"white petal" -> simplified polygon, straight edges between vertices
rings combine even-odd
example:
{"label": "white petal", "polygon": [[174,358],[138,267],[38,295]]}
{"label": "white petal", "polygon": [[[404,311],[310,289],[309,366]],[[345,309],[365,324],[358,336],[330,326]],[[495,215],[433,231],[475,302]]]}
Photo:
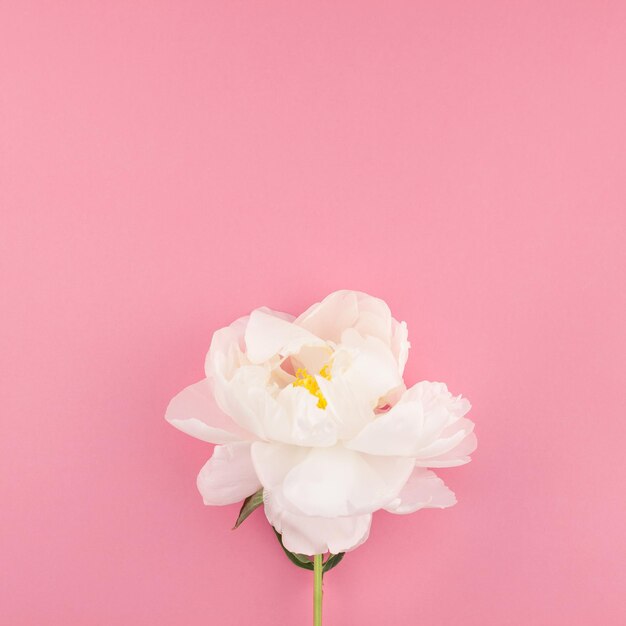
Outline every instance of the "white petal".
{"label": "white petal", "polygon": [[270,371],[268,367],[251,365],[239,368],[231,380],[215,386],[216,399],[220,407],[233,418],[235,422],[261,439],[306,446],[333,446],[337,439],[337,428],[332,414],[318,407],[318,399],[303,388],[287,385],[275,396],[276,390],[270,380]]}
{"label": "white petal", "polygon": [[279,418],[281,422],[276,424],[277,429],[284,426],[285,431],[279,436],[272,436],[273,439],[304,446],[318,446],[322,447],[335,445],[337,438],[337,427],[332,413],[318,406],[318,398],[302,387],[296,387],[289,385],[280,391],[277,400],[283,412]]}
{"label": "white petal", "polygon": [[265,489],[273,489],[279,487],[288,473],[308,455],[309,449],[297,446],[294,446],[277,443],[255,442],[251,448],[251,454],[253,465],[261,483]]}
{"label": "white petal", "polygon": [[423,381],[409,389],[395,406],[369,424],[353,439],[346,443],[346,447],[368,453],[393,456],[397,455],[414,457],[433,456],[446,452],[459,443],[471,430],[472,423],[468,420],[462,421],[461,417],[471,408],[467,399],[452,396],[444,384]]}
{"label": "white petal", "polygon": [[267,438],[264,422],[271,421],[272,416],[280,410],[269,391],[268,385],[270,371],[267,367],[251,365],[245,365],[236,369],[231,380],[216,377],[214,384],[215,399],[219,407],[244,429],[255,434],[259,438]]}
{"label": "white petal", "polygon": [[292,505],[294,511],[310,516],[331,517],[356,515],[375,511],[390,502],[397,494],[405,483],[414,466],[413,460],[404,458],[374,457],[350,451],[341,446],[336,446],[331,448],[315,448],[285,476],[282,486],[282,492],[286,502]]}
{"label": "white petal", "polygon": [[312,517],[295,514],[283,508],[271,492],[264,494],[266,516],[271,525],[281,534],[284,546],[290,551],[308,555],[323,554],[327,552],[334,554],[355,549],[368,538],[371,521],[371,514],[355,516],[332,518]]}
{"label": "white petal", "polygon": [[263,363],[278,354],[283,356],[295,353],[304,345],[325,345],[325,342],[303,328],[277,316],[268,309],[262,308],[252,312],[245,331],[246,354],[252,363]]}
{"label": "white petal", "polygon": [[389,347],[376,337],[363,337],[355,329],[347,329],[342,335],[341,342],[335,354],[332,370],[333,376],[338,373],[358,396],[367,398],[373,408],[378,404],[379,400],[390,392],[403,384],[396,361]]}
{"label": "white petal", "polygon": [[265,437],[261,420],[262,416],[258,414],[259,405],[264,407],[263,397],[267,394],[267,387],[270,374],[269,367],[252,365],[245,354],[244,336],[249,320],[249,316],[239,319],[229,326],[216,331],[213,336],[205,364],[207,376],[211,381],[216,402],[223,412],[230,416],[241,427],[259,437]]}
{"label": "white petal", "polygon": [[244,352],[245,348],[244,336],[250,316],[239,319],[229,326],[216,331],[213,336],[205,364],[207,376],[212,384],[215,401],[222,411],[228,415],[241,427],[259,437],[264,437],[261,419],[263,416],[258,414],[259,405],[267,410],[263,400],[266,395],[270,371],[269,367],[252,365]]}
{"label": "white petal", "polygon": [[210,347],[205,360],[205,371],[208,378],[227,381],[231,379],[238,367],[249,364],[245,351],[244,335],[250,316],[246,316],[238,319],[227,327],[217,330],[213,335]]}
{"label": "white petal", "polygon": [[451,452],[458,446],[473,432],[474,424],[471,420],[463,418],[442,431],[441,436],[429,445],[422,448],[416,453],[416,459],[425,462],[430,459],[439,458],[443,455]]}
{"label": "white petal", "polygon": [[197,477],[197,486],[206,505],[223,505],[235,503],[244,499],[258,490],[261,485],[253,466],[251,459],[249,442],[239,442],[215,447],[212,457],[203,467]]}
{"label": "white petal", "polygon": [[356,437],[345,443],[348,448],[371,454],[394,456],[413,456],[419,444],[423,419],[419,404],[401,401],[386,413],[380,415],[363,429]]}
{"label": "white petal", "polygon": [[448,451],[436,456],[417,460],[415,465],[427,467],[450,467],[459,466],[468,463],[471,459],[469,455],[473,453],[477,447],[477,439],[475,434],[471,432],[457,445]]}
{"label": "white petal", "polygon": [[328,295],[322,302],[314,304],[295,320],[296,324],[308,330],[317,336],[335,343],[339,342],[343,331],[347,328],[351,328],[357,320],[359,312],[357,292],[342,290]]}
{"label": "white petal", "polygon": [[398,362],[399,371],[401,376],[403,374],[408,357],[410,347],[410,343],[408,340],[408,331],[406,322],[399,322],[392,318],[392,326],[391,349]]}
{"label": "white petal", "polygon": [[[295,354],[290,357],[291,365],[291,370],[294,375],[300,368],[306,369],[309,373],[314,374],[319,371],[328,364],[332,357],[333,349],[328,343],[321,346],[304,346]],[[291,382],[293,382],[293,376],[291,376]]]}
{"label": "white petal", "polygon": [[218,407],[214,398],[210,383],[207,378],[186,388],[174,397],[168,405],[165,417],[175,427],[188,434],[207,442],[220,444],[248,439],[254,439],[253,435],[240,427]]}
{"label": "white petal", "polygon": [[446,508],[452,506],[456,503],[456,498],[453,492],[432,472],[417,466],[396,500],[386,507],[388,511],[399,514],[411,513],[423,508]]}
{"label": "white petal", "polygon": [[391,334],[391,315],[388,305],[382,300],[362,292],[346,290],[340,290],[329,295],[321,302],[313,305],[296,319],[295,323],[310,331],[317,336],[336,343],[340,341],[343,331],[349,328],[354,328],[364,336],[373,336],[382,340],[385,344],[389,345]]}
{"label": "white petal", "polygon": [[380,339],[386,346],[390,346],[401,376],[407,359],[409,346],[406,322],[399,322],[392,317],[388,306],[383,300],[358,291],[341,290],[330,294],[321,302],[313,305],[296,319],[295,323],[305,328],[319,337],[335,343],[340,343],[343,331],[349,328],[355,329],[364,337],[371,336]]}
{"label": "white petal", "polygon": [[392,319],[391,312],[387,303],[380,299],[358,292],[358,300],[359,316],[353,327],[361,336],[371,336],[380,339],[385,345],[389,346],[392,334]]}
{"label": "white petal", "polygon": [[341,375],[334,375],[330,381],[320,376],[315,376],[321,392],[327,401],[325,412],[332,417],[337,429],[337,437],[342,440],[350,439],[360,432],[375,416],[372,408],[366,397],[356,394]]}

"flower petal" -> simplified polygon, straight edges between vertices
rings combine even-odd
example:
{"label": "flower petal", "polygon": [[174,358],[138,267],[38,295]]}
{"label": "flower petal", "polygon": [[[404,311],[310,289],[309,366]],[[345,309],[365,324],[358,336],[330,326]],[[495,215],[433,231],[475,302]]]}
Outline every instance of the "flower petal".
{"label": "flower petal", "polygon": [[371,336],[363,337],[355,329],[347,329],[342,335],[341,342],[336,352],[333,360],[332,375],[340,375],[351,388],[356,395],[367,399],[373,409],[378,404],[379,400],[390,392],[403,384],[402,378],[399,372],[398,367],[390,348],[379,339]]}
{"label": "flower petal", "polygon": [[264,489],[273,489],[279,487],[290,470],[305,459],[310,450],[306,448],[278,443],[255,442],[251,448],[251,456],[255,471]]}
{"label": "flower petal", "polygon": [[221,409],[228,415],[242,428],[254,434],[259,438],[267,438],[265,423],[279,410],[268,389],[268,383],[270,372],[267,367],[252,365],[244,365],[236,369],[231,380],[223,379],[217,373],[214,382],[214,393],[216,402]]}
{"label": "flower petal", "polygon": [[295,320],[295,324],[326,340],[336,343],[340,341],[342,332],[346,329],[353,327],[359,317],[358,296],[357,292],[346,290],[341,290],[330,294],[321,302],[314,304]]}
{"label": "flower petal", "polygon": [[434,383],[423,381],[409,389],[395,406],[369,424],[353,439],[346,443],[346,447],[371,454],[414,457],[436,456],[450,450],[461,442],[463,438],[469,434],[473,425],[470,420],[461,420],[462,416],[470,410],[470,404],[466,399],[452,396],[443,383]]}
{"label": "flower petal", "polygon": [[323,340],[301,327],[283,318],[278,316],[268,309],[260,308],[251,313],[245,332],[246,355],[252,363],[263,363],[278,354],[284,356],[295,353],[304,345],[326,345]]}
{"label": "flower petal", "polygon": [[342,440],[350,439],[360,432],[364,426],[373,420],[375,416],[372,408],[366,398],[355,393],[342,376],[336,375],[330,381],[320,375],[316,377],[320,390],[327,402],[325,412],[332,417],[337,429],[337,437]]}
{"label": "flower petal", "polygon": [[313,305],[296,319],[295,323],[310,331],[319,337],[339,344],[344,330],[352,328],[364,337],[371,336],[380,339],[386,346],[390,346],[397,363],[401,375],[407,359],[409,346],[406,324],[394,319],[387,304],[383,300],[358,291],[340,290],[329,295],[321,302]]}
{"label": "flower petal", "polygon": [[403,374],[408,357],[409,350],[411,345],[408,339],[408,331],[406,322],[399,322],[392,318],[392,326],[391,349],[398,363],[400,375]]}
{"label": "flower petal", "polygon": [[[337,438],[326,433],[319,434],[318,422],[322,421],[318,415],[313,420],[309,414],[303,414],[299,405],[296,413],[289,413],[289,391],[276,398],[276,373],[281,373],[288,378],[293,378],[279,368],[281,358],[270,355],[270,362],[253,364],[244,352],[246,338],[261,331],[260,327],[266,322],[271,326],[286,327],[292,333],[304,334],[314,342],[324,342],[291,324],[290,316],[263,308],[215,333],[206,359],[206,370],[213,383],[216,402],[221,409],[243,428],[253,433],[259,438],[310,445],[332,445]],[[329,416],[324,416],[324,422],[329,423]],[[308,431],[303,427],[310,422]],[[314,400],[307,392],[308,399]]]}
{"label": "flower petal", "polygon": [[316,303],[310,307],[295,320],[296,324],[310,331],[318,337],[338,343],[344,330],[351,328],[355,329],[364,336],[373,336],[382,340],[388,346],[390,341],[392,317],[388,305],[381,299],[374,297],[362,292],[347,290],[340,290],[328,295],[321,303]]}
{"label": "flower petal", "polygon": [[290,384],[280,391],[277,400],[279,405],[284,412],[280,414],[274,429],[272,439],[304,446],[316,446],[323,447],[335,445],[337,438],[337,426],[332,413],[318,406],[318,398],[302,387],[296,387]]}
{"label": "flower petal", "polygon": [[245,344],[244,337],[250,315],[237,320],[229,326],[215,332],[206,358],[205,367],[207,377],[211,382],[216,403],[222,411],[231,417],[239,426],[261,438],[265,437],[261,417],[258,412],[259,407],[267,408],[264,398],[267,394],[267,389],[270,372],[268,367],[252,365],[245,354]]}
{"label": "flower petal", "polygon": [[209,380],[205,379],[184,389],[172,399],[167,408],[165,417],[173,426],[190,435],[207,442],[219,444],[248,439],[254,439],[253,435],[239,426],[229,417],[222,412],[215,401]]}
{"label": "flower petal", "polygon": [[354,549],[363,543],[368,538],[372,514],[334,518],[312,517],[294,514],[280,505],[279,499],[271,492],[266,492],[264,497],[266,517],[270,523],[282,536],[283,545],[290,551],[308,555],[323,554],[327,552],[336,554]]}
{"label": "flower petal", "polygon": [[300,512],[308,516],[331,517],[355,515],[372,512],[389,503],[395,497],[407,480],[414,466],[414,460],[403,458],[375,457],[354,452],[346,449],[342,446],[335,446],[331,448],[313,448],[302,461],[293,467],[285,477],[282,486],[282,490],[286,503],[292,506],[294,512]]}
{"label": "flower petal", "polygon": [[427,467],[453,467],[462,465],[471,461],[470,455],[477,449],[477,439],[475,434],[471,432],[457,445],[448,451],[432,457],[416,460],[416,465]]}
{"label": "flower petal", "polygon": [[216,446],[212,456],[203,467],[197,477],[197,486],[206,505],[222,505],[231,504],[242,500],[258,490],[261,485],[252,464],[250,450],[251,444],[247,442],[239,442],[220,446]]}
{"label": "flower petal", "polygon": [[420,467],[416,467],[396,500],[386,507],[387,511],[398,514],[404,514],[411,513],[423,508],[446,508],[452,506],[456,503],[456,496],[435,473]]}
{"label": "flower petal", "polygon": [[434,441],[429,445],[421,448],[415,456],[421,461],[421,464],[429,464],[429,459],[439,458],[443,455],[450,453],[466,439],[473,432],[474,424],[471,420],[464,418],[445,429],[444,429],[439,438]]}
{"label": "flower petal", "polygon": [[218,380],[230,380],[239,366],[249,364],[245,351],[244,335],[250,316],[245,316],[238,319],[228,326],[218,330],[213,335],[210,347],[205,360],[205,372],[207,377]]}
{"label": "flower petal", "polygon": [[318,399],[303,388],[287,385],[275,396],[277,389],[270,379],[271,372],[268,367],[250,365],[240,367],[230,381],[215,381],[215,395],[218,405],[241,427],[255,434],[256,438],[304,446],[333,446],[337,439],[337,427],[332,414],[318,407]]}

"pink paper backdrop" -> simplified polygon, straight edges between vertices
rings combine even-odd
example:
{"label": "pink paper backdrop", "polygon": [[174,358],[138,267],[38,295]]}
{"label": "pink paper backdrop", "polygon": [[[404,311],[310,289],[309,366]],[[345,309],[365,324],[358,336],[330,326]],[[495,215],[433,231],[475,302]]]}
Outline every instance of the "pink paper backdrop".
{"label": "pink paper backdrop", "polygon": [[238,507],[206,508],[195,489],[195,476],[212,448],[172,429],[161,417],[171,395],[200,377],[212,331],[261,304],[296,313],[336,288],[361,289],[387,299],[397,316],[407,321],[413,346],[406,380],[440,379],[472,399],[480,446],[470,466],[441,472],[460,498],[457,508],[402,517],[377,513],[370,540],[326,578],[325,623],[331,625],[624,625],[626,618],[625,541],[626,333],[626,3],[617,2],[195,2],[5,2],[0,12],[0,205],[2,213],[1,470],[1,626],[307,624],[311,613],[311,576],[288,563],[260,512],[234,533],[230,531]]}

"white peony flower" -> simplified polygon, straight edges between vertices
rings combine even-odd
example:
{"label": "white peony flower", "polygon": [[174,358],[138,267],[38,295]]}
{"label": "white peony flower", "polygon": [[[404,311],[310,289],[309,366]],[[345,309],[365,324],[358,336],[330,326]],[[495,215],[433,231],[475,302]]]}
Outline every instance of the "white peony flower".
{"label": "white peony flower", "polygon": [[452,396],[445,384],[423,381],[407,389],[402,379],[409,348],[406,323],[394,320],[385,301],[359,292],[338,290],[297,317],[261,308],[214,333],[206,361],[206,378],[180,392],[169,404],[165,419],[182,431],[218,446],[198,475],[197,485],[206,505],[224,505],[238,502],[262,488],[265,514],[289,551],[306,554],[339,553],[356,548],[367,539],[373,512],[381,509],[404,515],[424,508],[452,506],[456,501],[454,494],[429,468],[458,466],[468,462],[477,445],[472,422],[465,417],[471,404],[460,396]]}

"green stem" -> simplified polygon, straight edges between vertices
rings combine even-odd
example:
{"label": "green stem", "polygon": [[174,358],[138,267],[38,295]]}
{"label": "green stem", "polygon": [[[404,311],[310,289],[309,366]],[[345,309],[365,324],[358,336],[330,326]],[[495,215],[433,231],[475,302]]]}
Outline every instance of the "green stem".
{"label": "green stem", "polygon": [[323,555],[319,554],[314,556],[314,626],[322,626],[322,585],[323,563]]}

